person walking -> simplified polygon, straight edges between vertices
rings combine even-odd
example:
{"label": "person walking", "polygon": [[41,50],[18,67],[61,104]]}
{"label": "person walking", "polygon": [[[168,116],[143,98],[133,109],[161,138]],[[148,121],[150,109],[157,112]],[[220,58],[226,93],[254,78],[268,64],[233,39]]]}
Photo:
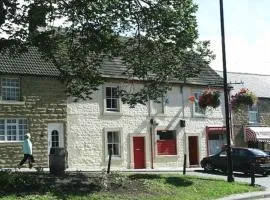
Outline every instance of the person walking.
{"label": "person walking", "polygon": [[18,164],[18,168],[20,168],[28,159],[29,168],[32,168],[33,157],[32,152],[32,143],[30,139],[31,138],[30,133],[26,133],[28,134],[25,134],[25,137],[23,145],[23,152],[24,156],[20,163]]}

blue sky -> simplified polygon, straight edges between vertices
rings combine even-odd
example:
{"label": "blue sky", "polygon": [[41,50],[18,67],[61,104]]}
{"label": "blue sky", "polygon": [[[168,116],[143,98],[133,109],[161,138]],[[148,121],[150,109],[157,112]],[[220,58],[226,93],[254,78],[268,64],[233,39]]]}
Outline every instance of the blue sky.
{"label": "blue sky", "polygon": [[[232,72],[244,72],[249,73],[270,74],[270,0],[224,0],[224,11],[225,29],[226,47],[227,71]],[[201,40],[210,40],[211,44],[211,48],[217,56],[215,60],[211,64],[212,69],[220,70],[224,69],[222,65],[220,26],[219,0],[193,0],[199,5],[199,9],[197,13],[197,19],[200,37]]]}

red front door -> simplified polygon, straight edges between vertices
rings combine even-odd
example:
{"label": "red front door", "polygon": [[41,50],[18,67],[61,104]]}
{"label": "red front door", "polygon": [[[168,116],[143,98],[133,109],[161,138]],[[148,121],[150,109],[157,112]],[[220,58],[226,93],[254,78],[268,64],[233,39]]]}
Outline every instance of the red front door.
{"label": "red front door", "polygon": [[199,164],[198,159],[198,137],[196,136],[190,136],[188,137],[189,151],[189,159],[190,165],[197,165]]}
{"label": "red front door", "polygon": [[141,169],[145,168],[145,152],[144,137],[133,137],[133,144],[134,160],[134,168],[137,169]]}

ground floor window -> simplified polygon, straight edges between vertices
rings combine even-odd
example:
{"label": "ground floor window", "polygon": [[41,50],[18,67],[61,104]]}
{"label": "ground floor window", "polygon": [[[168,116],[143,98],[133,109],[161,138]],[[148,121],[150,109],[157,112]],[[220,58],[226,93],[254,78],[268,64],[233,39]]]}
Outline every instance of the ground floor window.
{"label": "ground floor window", "polygon": [[252,141],[248,141],[248,148],[255,148],[263,150],[265,150],[265,145],[264,144],[266,143],[262,142],[258,142],[256,141],[254,142]]}
{"label": "ground floor window", "polygon": [[27,123],[27,119],[7,118],[9,119],[0,119],[0,141],[22,141],[24,140],[24,136],[27,132],[28,128]]}
{"label": "ground floor window", "polygon": [[176,145],[176,131],[174,130],[158,130],[157,133],[157,154],[160,155],[175,155],[177,154]]}
{"label": "ground floor window", "polygon": [[120,146],[120,132],[118,131],[107,131],[107,155],[109,155],[111,150],[111,152],[113,157],[121,157]]}
{"label": "ground floor window", "polygon": [[226,144],[226,134],[224,133],[212,133],[208,135],[208,141],[209,155],[212,155],[217,153],[221,151],[223,146]]}
{"label": "ground floor window", "polygon": [[52,145],[51,143],[51,148],[58,148],[59,146],[59,132],[57,130],[53,130],[51,134],[51,141]]}

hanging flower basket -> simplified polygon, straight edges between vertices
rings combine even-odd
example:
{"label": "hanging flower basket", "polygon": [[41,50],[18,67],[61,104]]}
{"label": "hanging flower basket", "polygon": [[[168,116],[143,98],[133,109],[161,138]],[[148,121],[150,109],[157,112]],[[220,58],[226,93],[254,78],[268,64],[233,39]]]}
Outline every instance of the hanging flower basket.
{"label": "hanging flower basket", "polygon": [[206,107],[209,107],[216,108],[220,105],[220,101],[219,96],[220,98],[220,92],[216,90],[208,89],[206,90],[205,90],[199,98],[199,105],[201,109],[206,109]]}
{"label": "hanging flower basket", "polygon": [[246,88],[242,88],[239,92],[232,96],[231,97],[231,105],[232,109],[236,110],[237,109],[242,105],[247,105],[251,106],[256,103],[257,99],[256,95],[247,89]]}
{"label": "hanging flower basket", "polygon": [[195,101],[195,96],[190,96],[188,99],[190,103],[194,103]]}

